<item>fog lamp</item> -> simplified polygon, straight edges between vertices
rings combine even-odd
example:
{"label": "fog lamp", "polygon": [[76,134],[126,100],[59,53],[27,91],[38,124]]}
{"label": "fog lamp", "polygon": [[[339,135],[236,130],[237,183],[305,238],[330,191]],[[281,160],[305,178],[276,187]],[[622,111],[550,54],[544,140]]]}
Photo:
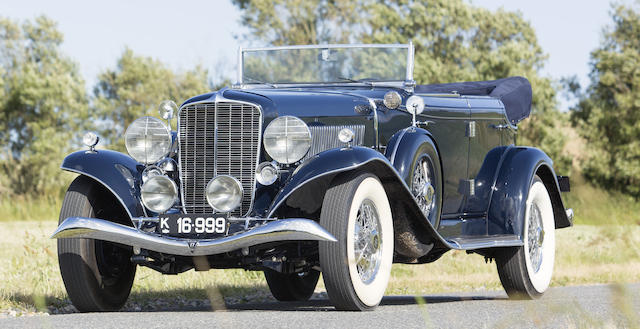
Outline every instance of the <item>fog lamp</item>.
{"label": "fog lamp", "polygon": [[149,177],[145,183],[143,183],[141,190],[141,196],[143,204],[149,209],[157,213],[163,213],[170,208],[171,208],[177,199],[178,191],[175,182],[168,177],[163,175]]}
{"label": "fog lamp", "polygon": [[215,177],[207,184],[206,191],[206,197],[209,204],[216,212],[230,212],[237,208],[241,204],[243,193],[243,189],[241,183],[234,177],[227,175],[220,175]]}
{"label": "fog lamp", "polygon": [[258,167],[256,173],[256,178],[259,183],[266,186],[273,184],[277,180],[278,176],[277,169],[274,165],[269,162],[262,162]]}

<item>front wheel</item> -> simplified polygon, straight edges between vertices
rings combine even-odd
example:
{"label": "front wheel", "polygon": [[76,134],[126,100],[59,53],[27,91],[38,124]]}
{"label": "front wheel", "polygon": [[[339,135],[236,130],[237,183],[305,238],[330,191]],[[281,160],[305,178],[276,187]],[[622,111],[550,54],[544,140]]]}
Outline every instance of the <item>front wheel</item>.
{"label": "front wheel", "polygon": [[[60,269],[65,287],[72,302],[78,311],[85,312],[117,311],[122,307],[128,298],[133,283],[136,270],[136,265],[130,261],[132,254],[132,248],[104,241],[89,239],[70,239],[58,239],[58,256]],[[101,217],[107,219],[113,215],[104,199],[103,191],[89,178],[80,176],[73,181],[64,198],[60,215],[60,222],[69,217],[75,216],[92,218]]]}
{"label": "front wheel", "polygon": [[319,242],[320,262],[328,295],[337,310],[367,310],[375,308],[381,301],[388,283],[393,259],[394,239],[392,216],[388,199],[384,188],[376,176],[366,173],[348,173],[337,177],[326,193],[322,206],[320,224],[336,237],[337,242]]}
{"label": "front wheel", "polygon": [[541,297],[549,286],[553,272],[555,253],[555,224],[552,205],[547,189],[540,178],[536,175],[531,185],[526,203],[524,235],[524,246],[506,249],[496,257],[497,268],[502,285],[510,298],[519,299],[533,299]]}

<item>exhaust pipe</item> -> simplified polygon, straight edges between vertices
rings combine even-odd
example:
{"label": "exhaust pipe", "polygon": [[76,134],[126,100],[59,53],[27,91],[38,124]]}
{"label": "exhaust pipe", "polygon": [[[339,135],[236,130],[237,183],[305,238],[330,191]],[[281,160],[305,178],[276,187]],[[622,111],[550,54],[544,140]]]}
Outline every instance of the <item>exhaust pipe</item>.
{"label": "exhaust pipe", "polygon": [[55,239],[66,238],[82,238],[102,240],[167,254],[186,256],[198,256],[218,254],[270,242],[287,241],[337,241],[335,237],[314,221],[300,218],[275,220],[263,225],[237,234],[216,239],[201,240],[177,238],[164,236],[154,233],[146,233],[131,227],[101,219],[81,217],[69,217],[62,222],[51,237]]}

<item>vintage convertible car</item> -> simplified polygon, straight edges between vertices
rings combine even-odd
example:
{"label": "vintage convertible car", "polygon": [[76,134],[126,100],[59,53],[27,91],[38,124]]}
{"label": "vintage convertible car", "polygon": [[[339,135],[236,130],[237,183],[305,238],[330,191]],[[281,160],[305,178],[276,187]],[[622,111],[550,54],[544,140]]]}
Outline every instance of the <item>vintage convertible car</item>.
{"label": "vintage convertible car", "polygon": [[[572,226],[572,209],[565,209],[561,193],[569,190],[569,178],[555,175],[551,159],[538,148],[515,146],[518,122],[529,116],[532,92],[528,80],[518,77],[489,81],[417,86],[413,78],[413,45],[324,45],[239,49],[238,82],[232,87],[191,98],[178,107],[170,100],[160,104],[160,114],[168,123],[154,117],[141,117],[129,125],[124,136],[128,154],[95,148],[99,137],[90,131],[83,138],[89,148],[66,156],[61,169],[80,174],[69,187],[61,209],[59,227],[52,236],[58,240],[59,267],[70,299],[79,311],[117,310],[127,301],[138,264],[166,274],[177,274],[191,269],[234,268],[263,271],[272,295],[280,301],[301,301],[311,297],[321,272],[332,304],[339,310],[365,310],[375,308],[382,299],[390,276],[392,263],[422,264],[435,261],[449,250],[465,250],[495,260],[501,281],[509,297],[538,298],[548,289],[554,264],[555,229]],[[171,131],[172,116],[177,112],[177,131]]]}

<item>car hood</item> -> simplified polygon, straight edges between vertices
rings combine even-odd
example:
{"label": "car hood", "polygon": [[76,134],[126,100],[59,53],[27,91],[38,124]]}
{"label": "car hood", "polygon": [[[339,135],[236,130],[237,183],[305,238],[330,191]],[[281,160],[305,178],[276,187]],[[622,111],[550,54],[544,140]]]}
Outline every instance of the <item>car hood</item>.
{"label": "car hood", "polygon": [[385,93],[391,90],[397,90],[402,96],[405,92],[401,89],[387,88],[379,88],[331,87],[333,88],[285,88],[253,89],[226,89],[192,98],[186,101],[182,106],[195,102],[219,100],[223,99],[243,101],[254,103],[261,105],[265,118],[275,117],[285,115],[292,115],[301,117],[348,116],[353,116],[355,105],[369,105],[369,99],[382,99]]}

